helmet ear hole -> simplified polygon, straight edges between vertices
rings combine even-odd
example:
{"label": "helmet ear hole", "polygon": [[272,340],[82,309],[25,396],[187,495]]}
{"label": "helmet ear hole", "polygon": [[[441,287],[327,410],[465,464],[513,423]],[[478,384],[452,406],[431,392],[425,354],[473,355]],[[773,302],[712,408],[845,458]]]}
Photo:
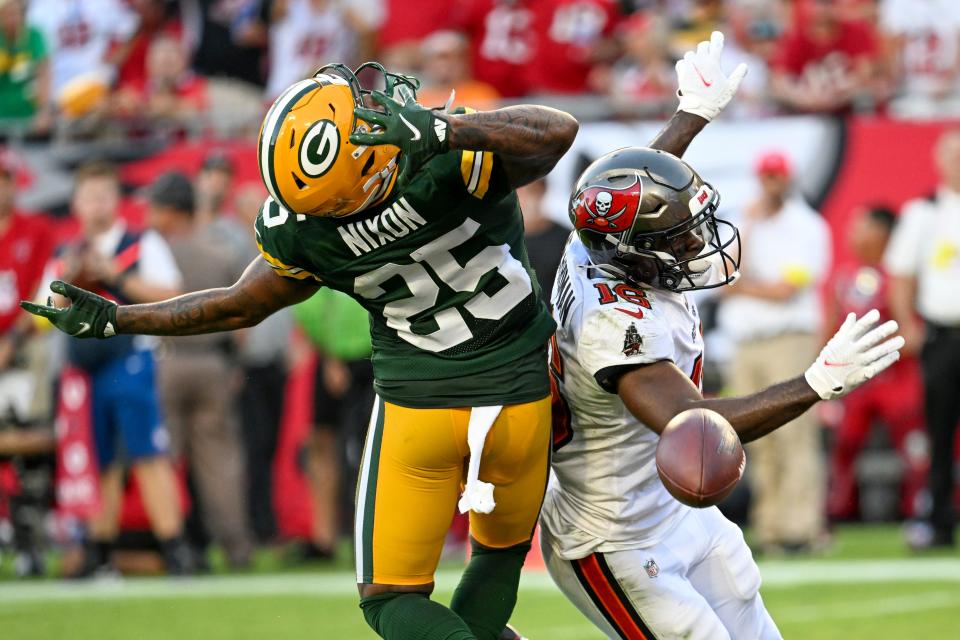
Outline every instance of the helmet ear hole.
{"label": "helmet ear hole", "polygon": [[375,152],[371,152],[367,160],[364,164],[361,170],[361,176],[366,176],[369,172],[375,161]]}
{"label": "helmet ear hole", "polygon": [[305,182],[295,173],[291,172],[291,176],[292,176],[295,183],[300,190],[304,190],[307,186]]}

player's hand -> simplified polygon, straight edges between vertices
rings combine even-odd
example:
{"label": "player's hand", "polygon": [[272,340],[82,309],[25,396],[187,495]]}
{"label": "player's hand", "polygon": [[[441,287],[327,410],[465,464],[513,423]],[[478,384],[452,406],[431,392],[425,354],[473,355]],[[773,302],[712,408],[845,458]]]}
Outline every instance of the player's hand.
{"label": "player's hand", "polygon": [[40,305],[22,300],[20,306],[30,313],[48,319],[55,327],[72,336],[79,338],[107,338],[116,335],[116,314],[117,304],[93,293],[61,281],[54,281],[50,287],[53,292],[71,300],[71,306],[64,308],[56,308],[49,297],[46,305]]}
{"label": "player's hand", "polygon": [[695,114],[709,121],[716,117],[732,99],[748,69],[745,63],[739,64],[729,76],[725,75],[722,69],[720,60],[725,38],[721,32],[714,31],[709,42],[705,41],[699,43],[695,51],[688,52],[676,64],[678,82],[679,110]]}
{"label": "player's hand", "polygon": [[405,157],[405,164],[400,179],[404,182],[410,178],[415,170],[432,155],[450,150],[447,134],[447,121],[439,116],[438,112],[425,108],[413,101],[402,104],[391,98],[382,92],[375,91],[370,94],[373,101],[384,107],[384,112],[373,109],[359,108],[354,109],[355,116],[376,128],[371,132],[352,133],[349,140],[356,145],[381,145],[386,144],[398,147]]}
{"label": "player's hand", "polygon": [[822,350],[816,361],[805,373],[805,380],[824,401],[844,396],[855,388],[884,370],[898,360],[905,340],[900,335],[886,340],[898,330],[897,321],[890,320],[879,326],[880,314],[875,308],[858,319],[851,312],[839,329]]}

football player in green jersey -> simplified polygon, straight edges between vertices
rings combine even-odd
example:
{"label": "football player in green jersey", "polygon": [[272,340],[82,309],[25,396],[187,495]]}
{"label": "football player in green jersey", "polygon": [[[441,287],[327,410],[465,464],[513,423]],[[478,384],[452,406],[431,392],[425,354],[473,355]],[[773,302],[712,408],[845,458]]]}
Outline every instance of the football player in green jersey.
{"label": "football player in green jersey", "polygon": [[[119,333],[185,335],[249,327],[280,308],[304,300],[324,285],[354,296],[370,313],[377,398],[369,427],[359,483],[355,534],[357,575],[364,618],[384,639],[498,639],[515,605],[520,570],[527,553],[545,489],[550,445],[550,400],[544,345],[555,328],[528,267],[515,188],[544,176],[571,144],[579,126],[570,115],[544,106],[522,105],[475,113],[427,109],[415,102],[416,80],[369,63],[354,72],[341,65],[329,65],[283,92],[265,117],[258,149],[261,173],[270,194],[255,225],[261,254],[232,287],[196,292],[156,304],[121,306],[66,283],[54,282],[52,290],[72,303],[67,307],[26,303],[22,306],[74,336],[105,338]],[[734,94],[739,77],[700,87],[681,73],[682,107],[650,145],[678,155]],[[473,555],[449,608],[428,599],[446,531],[456,507],[470,512]],[[360,77],[374,72],[380,91],[361,84]]]}

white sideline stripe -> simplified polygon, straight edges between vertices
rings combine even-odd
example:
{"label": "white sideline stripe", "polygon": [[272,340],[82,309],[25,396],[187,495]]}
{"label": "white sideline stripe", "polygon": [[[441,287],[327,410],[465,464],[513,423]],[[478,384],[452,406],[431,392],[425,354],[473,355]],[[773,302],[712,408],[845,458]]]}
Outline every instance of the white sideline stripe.
{"label": "white sideline stripe", "polygon": [[916,595],[885,598],[868,601],[858,601],[845,600],[832,605],[801,606],[778,609],[776,619],[782,622],[799,623],[821,621],[827,619],[837,620],[846,619],[872,618],[946,608],[953,608],[960,605],[960,592],[935,591]]}
{"label": "white sideline stripe", "polygon": [[[155,578],[141,578],[82,583],[61,581],[0,583],[0,611],[20,603],[54,601],[79,601],[168,598],[240,597],[277,595],[300,596],[357,596],[356,587],[351,573],[340,572],[327,574],[293,575],[216,576],[185,579]],[[944,581],[960,584],[960,559],[930,559],[876,561],[777,561],[760,564],[766,587],[784,587],[829,583],[847,583]],[[523,575],[521,586],[522,590],[538,592],[559,592],[546,572],[530,572]],[[451,591],[461,576],[461,571],[444,570],[437,573],[438,589],[445,592]],[[925,595],[899,606],[931,605],[923,608],[938,608],[944,604]],[[862,610],[846,601],[856,612]],[[875,608],[879,610],[884,607],[877,603]],[[954,596],[960,602],[960,592]],[[806,615],[801,609],[796,615]]]}
{"label": "white sideline stripe", "polygon": [[759,563],[763,584],[769,586],[789,586],[809,584],[941,581],[960,583],[960,559],[946,558],[918,558],[916,559],[839,561],[819,560],[773,561]]}

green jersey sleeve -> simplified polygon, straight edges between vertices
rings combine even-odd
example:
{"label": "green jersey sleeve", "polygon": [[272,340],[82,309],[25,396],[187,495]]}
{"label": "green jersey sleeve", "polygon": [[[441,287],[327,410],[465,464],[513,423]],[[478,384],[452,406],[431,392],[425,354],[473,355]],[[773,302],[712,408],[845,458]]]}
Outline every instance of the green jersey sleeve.
{"label": "green jersey sleeve", "polygon": [[311,263],[304,256],[295,225],[284,224],[293,214],[268,197],[261,207],[260,212],[255,222],[255,238],[261,256],[278,275],[299,280],[312,279],[322,283],[320,276],[301,266]]}
{"label": "green jersey sleeve", "polygon": [[[513,191],[506,176],[500,156],[490,151],[455,150],[435,157],[426,166],[427,171],[432,174],[435,181],[450,193],[462,194],[487,203],[499,201]],[[455,109],[453,114],[471,113],[476,110],[466,108]]]}

